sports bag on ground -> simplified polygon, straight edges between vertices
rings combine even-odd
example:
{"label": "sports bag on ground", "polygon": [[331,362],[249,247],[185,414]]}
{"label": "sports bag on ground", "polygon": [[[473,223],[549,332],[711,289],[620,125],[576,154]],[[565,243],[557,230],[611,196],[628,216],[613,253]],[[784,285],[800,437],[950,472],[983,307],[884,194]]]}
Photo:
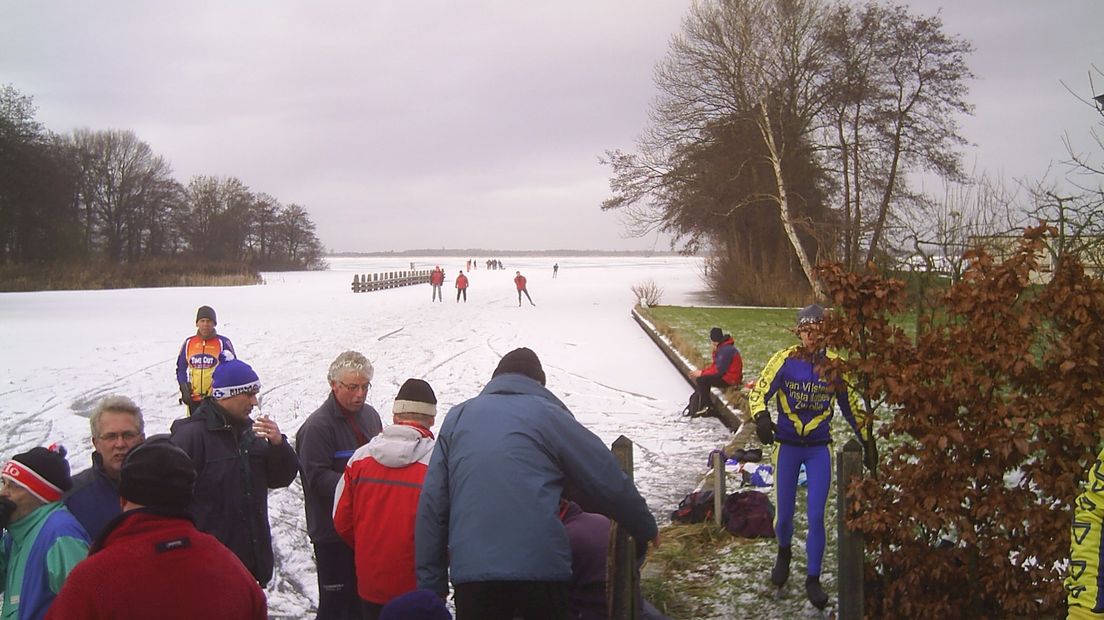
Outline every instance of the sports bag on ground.
{"label": "sports bag on ground", "polygon": [[671,522],[688,523],[700,523],[712,518],[714,513],[714,494],[712,490],[694,491],[686,496],[680,501],[678,508],[671,513]]}
{"label": "sports bag on ground", "polygon": [[749,538],[774,537],[773,521],[774,515],[774,508],[766,494],[756,491],[740,491],[727,495],[722,511],[722,522],[725,529],[734,535]]}

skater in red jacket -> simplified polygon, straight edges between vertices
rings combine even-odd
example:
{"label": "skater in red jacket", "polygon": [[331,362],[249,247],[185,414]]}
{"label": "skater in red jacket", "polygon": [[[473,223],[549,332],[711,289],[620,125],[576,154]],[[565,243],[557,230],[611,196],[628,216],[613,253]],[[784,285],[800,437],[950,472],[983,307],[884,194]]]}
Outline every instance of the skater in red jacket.
{"label": "skater in red jacket", "polygon": [[519,307],[522,305],[521,298],[523,292],[530,303],[530,304],[535,306],[527,290],[527,280],[518,270],[514,279],[518,294],[518,303]]}

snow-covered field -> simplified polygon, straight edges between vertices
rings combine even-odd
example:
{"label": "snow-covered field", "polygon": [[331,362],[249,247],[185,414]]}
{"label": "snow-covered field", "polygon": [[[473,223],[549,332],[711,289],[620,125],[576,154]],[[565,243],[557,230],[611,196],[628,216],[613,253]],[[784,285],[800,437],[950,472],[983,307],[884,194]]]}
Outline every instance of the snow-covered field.
{"label": "snow-covered field", "polygon": [[[388,424],[394,394],[406,377],[422,377],[433,385],[442,411],[479,393],[503,354],[522,345],[534,349],[545,366],[549,388],[566,403],[579,420],[609,444],[622,434],[635,441],[635,479],[660,523],[702,474],[706,453],[727,441],[728,432],[716,419],[689,419],[679,416],[690,388],[631,318],[632,285],[650,279],[664,289],[664,304],[691,304],[701,297],[700,259],[681,257],[633,258],[501,258],[506,270],[485,271],[483,261],[471,272],[467,303],[456,303],[452,282],[466,258],[331,258],[329,272],[266,273],[264,286],[21,293],[0,294],[0,432],[2,457],[59,440],[69,448],[74,472],[86,468],[91,454],[87,416],[96,399],[113,392],[130,396],[144,409],[148,434],[167,432],[171,420],[183,414],[175,379],[175,360],[183,339],[193,332],[196,307],[206,303],[218,311],[218,331],[232,340],[240,358],[254,366],[261,378],[263,411],[276,419],[288,437],[327,396],[327,365],[343,350],[354,349],[366,354],[377,368],[369,398]],[[307,618],[318,594],[298,482],[270,496],[271,519],[277,556],[277,575],[268,591],[272,617]],[[354,274],[408,269],[412,260],[419,269],[439,264],[446,270],[445,302],[431,304],[429,284],[354,295],[349,289]],[[517,269],[526,275],[535,305],[519,307],[512,279]],[[552,279],[552,263],[560,263],[559,277]]]}

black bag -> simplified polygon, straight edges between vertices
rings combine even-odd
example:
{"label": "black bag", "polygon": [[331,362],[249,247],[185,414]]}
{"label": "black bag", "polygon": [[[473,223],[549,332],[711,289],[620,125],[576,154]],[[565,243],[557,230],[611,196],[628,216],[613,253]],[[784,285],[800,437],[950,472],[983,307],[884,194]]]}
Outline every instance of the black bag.
{"label": "black bag", "polygon": [[722,511],[722,521],[724,528],[734,535],[749,538],[774,537],[773,521],[775,512],[774,508],[766,494],[758,491],[741,491],[727,495]]}
{"label": "black bag", "polygon": [[714,494],[712,490],[704,490],[690,493],[681,500],[677,509],[671,513],[671,522],[688,523],[696,523],[703,522],[713,517],[714,511]]}
{"label": "black bag", "polygon": [[708,403],[703,405],[699,394],[696,389],[689,397],[688,405],[684,409],[682,413],[683,416],[698,417],[697,412],[704,406],[708,406]]}

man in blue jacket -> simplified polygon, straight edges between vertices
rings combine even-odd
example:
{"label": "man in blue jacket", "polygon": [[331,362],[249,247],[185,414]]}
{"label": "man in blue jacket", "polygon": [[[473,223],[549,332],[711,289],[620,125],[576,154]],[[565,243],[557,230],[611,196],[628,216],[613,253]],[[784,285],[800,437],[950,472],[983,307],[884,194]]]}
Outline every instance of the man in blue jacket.
{"label": "man in blue jacket", "polygon": [[641,496],[603,441],[579,423],[563,403],[544,387],[545,375],[536,353],[523,347],[505,355],[480,395],[452,408],[444,419],[423,485],[416,520],[415,547],[418,587],[447,595],[449,574],[454,585],[457,619],[560,619],[567,617],[572,564],[571,546],[559,515],[559,499],[567,486],[574,500],[588,510],[604,514],[625,527],[638,543],[657,541],[657,524]]}
{"label": "man in blue jacket", "polygon": [[126,455],[144,440],[144,420],[140,408],[128,397],[117,395],[107,395],[98,402],[89,419],[93,446],[92,467],[72,477],[72,488],[63,495],[62,501],[85,529],[92,541],[96,540],[105,526],[122,512],[118,490],[121,468]]}

